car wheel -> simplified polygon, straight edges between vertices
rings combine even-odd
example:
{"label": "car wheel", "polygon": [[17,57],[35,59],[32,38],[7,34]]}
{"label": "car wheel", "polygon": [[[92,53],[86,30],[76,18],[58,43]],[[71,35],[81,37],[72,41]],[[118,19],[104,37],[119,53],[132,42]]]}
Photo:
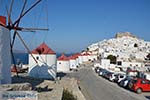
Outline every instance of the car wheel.
{"label": "car wheel", "polygon": [[112,82],[115,80],[112,79],[108,79]]}
{"label": "car wheel", "polygon": [[123,87],[123,83],[122,81],[118,84],[122,87]]}
{"label": "car wheel", "polygon": [[139,94],[142,93],[142,89],[140,88],[139,88],[135,91]]}

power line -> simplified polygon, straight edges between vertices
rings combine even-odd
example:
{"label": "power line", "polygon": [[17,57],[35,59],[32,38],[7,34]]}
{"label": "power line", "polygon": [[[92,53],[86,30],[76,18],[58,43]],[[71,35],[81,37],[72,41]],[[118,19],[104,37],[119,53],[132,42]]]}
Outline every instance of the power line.
{"label": "power line", "polygon": [[[48,14],[48,4],[47,0],[46,0],[45,5],[46,18],[46,27],[49,28],[49,26],[48,21],[49,23]],[[46,39],[49,31],[48,30],[44,36],[43,41],[44,43]]]}

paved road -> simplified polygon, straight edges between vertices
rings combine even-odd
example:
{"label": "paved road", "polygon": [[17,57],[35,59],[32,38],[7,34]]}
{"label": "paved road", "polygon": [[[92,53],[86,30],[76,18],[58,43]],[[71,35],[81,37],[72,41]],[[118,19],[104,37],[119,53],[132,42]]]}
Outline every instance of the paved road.
{"label": "paved road", "polygon": [[117,84],[110,82],[107,80],[103,78],[98,76],[91,68],[84,68],[75,73],[70,73],[66,75],[69,77],[75,77],[80,80],[81,91],[82,91],[85,96],[87,100],[147,100],[143,94],[137,94],[128,90],[122,88],[117,85]]}

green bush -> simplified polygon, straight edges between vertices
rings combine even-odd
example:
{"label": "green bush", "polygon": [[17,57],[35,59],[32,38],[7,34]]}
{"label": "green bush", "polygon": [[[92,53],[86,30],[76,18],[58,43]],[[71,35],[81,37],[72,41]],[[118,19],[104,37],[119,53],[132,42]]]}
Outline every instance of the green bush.
{"label": "green bush", "polygon": [[71,93],[73,92],[71,92],[66,89],[63,90],[62,100],[77,100],[77,98]]}
{"label": "green bush", "polygon": [[134,47],[138,47],[138,43],[137,45],[135,42]]}
{"label": "green bush", "polygon": [[110,59],[110,63],[112,64],[116,64],[117,58],[117,57],[112,55],[108,55],[107,58],[108,59]]}

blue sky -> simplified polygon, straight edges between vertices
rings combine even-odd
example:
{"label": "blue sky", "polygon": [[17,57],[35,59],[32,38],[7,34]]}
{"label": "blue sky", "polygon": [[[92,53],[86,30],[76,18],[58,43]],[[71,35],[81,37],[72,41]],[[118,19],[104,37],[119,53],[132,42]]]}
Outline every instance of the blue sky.
{"label": "blue sky", "polygon": [[[21,32],[21,34],[27,44],[31,50],[43,42],[46,42],[54,51],[59,52],[64,52],[68,53],[73,52],[79,52],[86,48],[89,45],[95,42],[102,41],[100,40],[113,38],[117,32],[124,32],[128,31],[132,33],[138,37],[148,41],[150,40],[150,0],[44,0],[21,20],[20,26],[29,27],[40,27],[49,28],[49,32],[39,31],[33,33]],[[15,0],[15,1],[12,13],[12,19],[15,20],[19,13],[21,6],[23,0]],[[0,15],[6,15],[5,6],[9,0],[0,0]],[[14,48],[23,50],[23,47],[17,39]],[[27,8],[28,7],[36,0],[28,0]]]}

